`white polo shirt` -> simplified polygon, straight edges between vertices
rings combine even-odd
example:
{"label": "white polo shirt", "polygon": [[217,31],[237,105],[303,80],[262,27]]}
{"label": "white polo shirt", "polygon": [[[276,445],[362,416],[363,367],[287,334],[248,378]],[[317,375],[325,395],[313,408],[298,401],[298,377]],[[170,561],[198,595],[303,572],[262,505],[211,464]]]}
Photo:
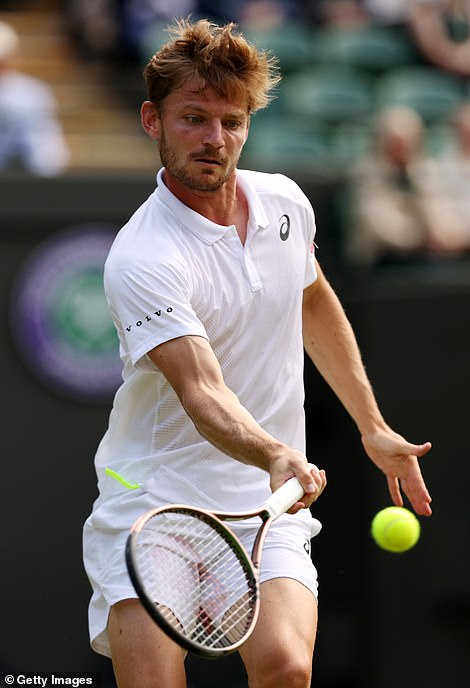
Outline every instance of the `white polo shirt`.
{"label": "white polo shirt", "polygon": [[250,209],[246,245],[241,244],[235,226],[218,226],[184,205],[165,187],[160,170],[155,191],[117,235],[105,266],[105,291],[119,336],[123,365],[123,383],[116,395],[108,429],[95,456],[101,501],[125,488],[104,473],[105,466],[118,472],[131,483],[139,483],[159,501],[191,503],[202,507],[236,511],[259,506],[270,493],[268,475],[264,471],[241,463],[220,452],[199,435],[168,382],[146,354],[161,343],[183,335],[199,335],[209,341],[220,364],[225,381],[266,432],[305,452],[302,322],[301,311],[303,289],[315,280],[314,252],[315,220],[311,205],[296,183],[284,176],[237,170],[237,181],[246,196]]}

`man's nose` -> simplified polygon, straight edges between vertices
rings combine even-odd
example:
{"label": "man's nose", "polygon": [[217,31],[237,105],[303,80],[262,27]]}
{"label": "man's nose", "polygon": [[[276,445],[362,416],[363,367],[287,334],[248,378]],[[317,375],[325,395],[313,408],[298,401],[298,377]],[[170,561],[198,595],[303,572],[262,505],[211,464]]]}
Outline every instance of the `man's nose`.
{"label": "man's nose", "polygon": [[217,120],[209,122],[205,130],[203,143],[214,148],[222,148],[225,144],[223,134],[223,127],[221,122]]}

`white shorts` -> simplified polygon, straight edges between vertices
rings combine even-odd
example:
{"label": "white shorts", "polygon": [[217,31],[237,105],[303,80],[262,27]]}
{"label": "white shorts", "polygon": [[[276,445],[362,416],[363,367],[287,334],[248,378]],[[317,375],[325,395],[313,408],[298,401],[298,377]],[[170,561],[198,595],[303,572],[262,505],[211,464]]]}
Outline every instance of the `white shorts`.
{"label": "white shorts", "polygon": [[[87,519],[84,529],[84,563],[93,591],[89,609],[89,630],[92,649],[106,656],[111,657],[107,627],[110,607],[121,600],[138,597],[129,578],[125,561],[125,545],[131,525],[142,513],[156,506],[154,497],[140,490],[120,494],[119,500],[111,500],[101,506]],[[263,551],[260,573],[260,583],[282,577],[295,579],[309,589],[316,598],[318,594],[317,573],[310,556],[310,539],[319,532],[321,525],[304,510],[299,516],[284,515],[274,522],[268,532]],[[261,521],[230,523],[231,527],[248,552],[251,552],[253,541]]]}

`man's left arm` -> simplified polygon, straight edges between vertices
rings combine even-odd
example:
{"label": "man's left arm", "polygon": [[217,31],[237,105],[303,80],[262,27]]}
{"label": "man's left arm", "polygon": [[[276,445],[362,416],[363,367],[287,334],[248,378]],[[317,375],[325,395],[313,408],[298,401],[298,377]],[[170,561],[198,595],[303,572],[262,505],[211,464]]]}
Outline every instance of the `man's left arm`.
{"label": "man's left arm", "polygon": [[369,457],[385,474],[393,504],[403,505],[401,489],[418,515],[431,515],[431,498],[424,482],[417,458],[424,456],[431,448],[430,442],[418,445],[410,443],[390,428],[382,416],[365,369],[354,332],[334,291],[317,263],[318,279],[305,289],[303,305],[303,333],[305,350],[322,376],[338,397],[358,427],[364,448]]}

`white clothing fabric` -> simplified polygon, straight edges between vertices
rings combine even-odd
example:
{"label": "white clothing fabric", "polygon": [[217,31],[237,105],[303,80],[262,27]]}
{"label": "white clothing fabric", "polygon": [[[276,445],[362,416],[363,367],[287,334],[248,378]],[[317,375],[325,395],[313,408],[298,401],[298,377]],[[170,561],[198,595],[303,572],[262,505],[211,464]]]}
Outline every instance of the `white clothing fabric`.
{"label": "white clothing fabric", "polygon": [[[316,279],[314,260],[315,219],[309,201],[296,184],[285,176],[238,170],[237,181],[248,199],[249,215],[247,238],[243,247],[235,228],[216,225],[184,205],[165,187],[160,170],[157,188],[116,237],[105,267],[105,291],[119,336],[123,366],[123,383],[116,395],[108,429],[100,444],[95,461],[98,478],[99,494],[85,528],[84,559],[95,592],[90,609],[90,631],[92,640],[105,630],[110,604],[129,596],[130,584],[117,562],[123,562],[123,545],[133,521],[146,510],[160,504],[178,502],[221,511],[243,511],[258,508],[270,494],[268,473],[229,458],[201,437],[183,409],[173,389],[146,354],[161,343],[187,334],[207,338],[219,361],[226,383],[265,430],[294,448],[305,451],[304,391],[303,387],[302,298],[304,288]],[[310,533],[312,518],[308,509],[288,518]],[[120,483],[105,473],[108,467],[141,488],[129,493]]]}
{"label": "white clothing fabric", "polygon": [[[127,491],[124,495],[115,496],[99,508],[92,519],[87,520],[84,530],[84,540],[87,554],[85,566],[94,592],[89,609],[89,629],[92,649],[105,656],[111,656],[107,626],[110,607],[122,599],[138,598],[129,578],[125,561],[125,548],[130,526],[142,513],[163,503],[153,494],[140,489]],[[318,595],[317,571],[310,557],[310,539],[319,533],[321,525],[316,519],[307,519],[284,514],[271,526],[264,545],[260,571],[260,583],[280,577],[294,579],[304,585],[317,599]],[[252,549],[254,538],[261,522],[257,519],[248,521],[228,524],[249,553]]]}
{"label": "white clothing fabric", "polygon": [[[105,289],[120,340],[124,382],[117,393],[108,430],[97,452],[96,465],[102,499],[121,487],[103,473],[106,466],[122,474],[128,481],[143,485],[154,475],[155,469],[164,465],[229,510],[256,508],[267,496],[266,472],[230,460],[230,480],[227,480],[227,457],[202,438],[188,418],[171,386],[145,354],[160,343],[185,335],[198,335],[208,339],[219,361],[225,381],[246,408],[267,431],[295,448],[305,450],[303,371],[303,346],[301,330],[302,289],[316,278],[312,249],[315,227],[311,205],[295,183],[282,176],[240,171],[237,180],[249,199],[250,215],[246,245],[242,246],[234,227],[219,227],[188,208],[172,195],[158,177],[158,188],[118,235],[105,265]],[[290,235],[282,241],[281,235],[284,230]]]}

